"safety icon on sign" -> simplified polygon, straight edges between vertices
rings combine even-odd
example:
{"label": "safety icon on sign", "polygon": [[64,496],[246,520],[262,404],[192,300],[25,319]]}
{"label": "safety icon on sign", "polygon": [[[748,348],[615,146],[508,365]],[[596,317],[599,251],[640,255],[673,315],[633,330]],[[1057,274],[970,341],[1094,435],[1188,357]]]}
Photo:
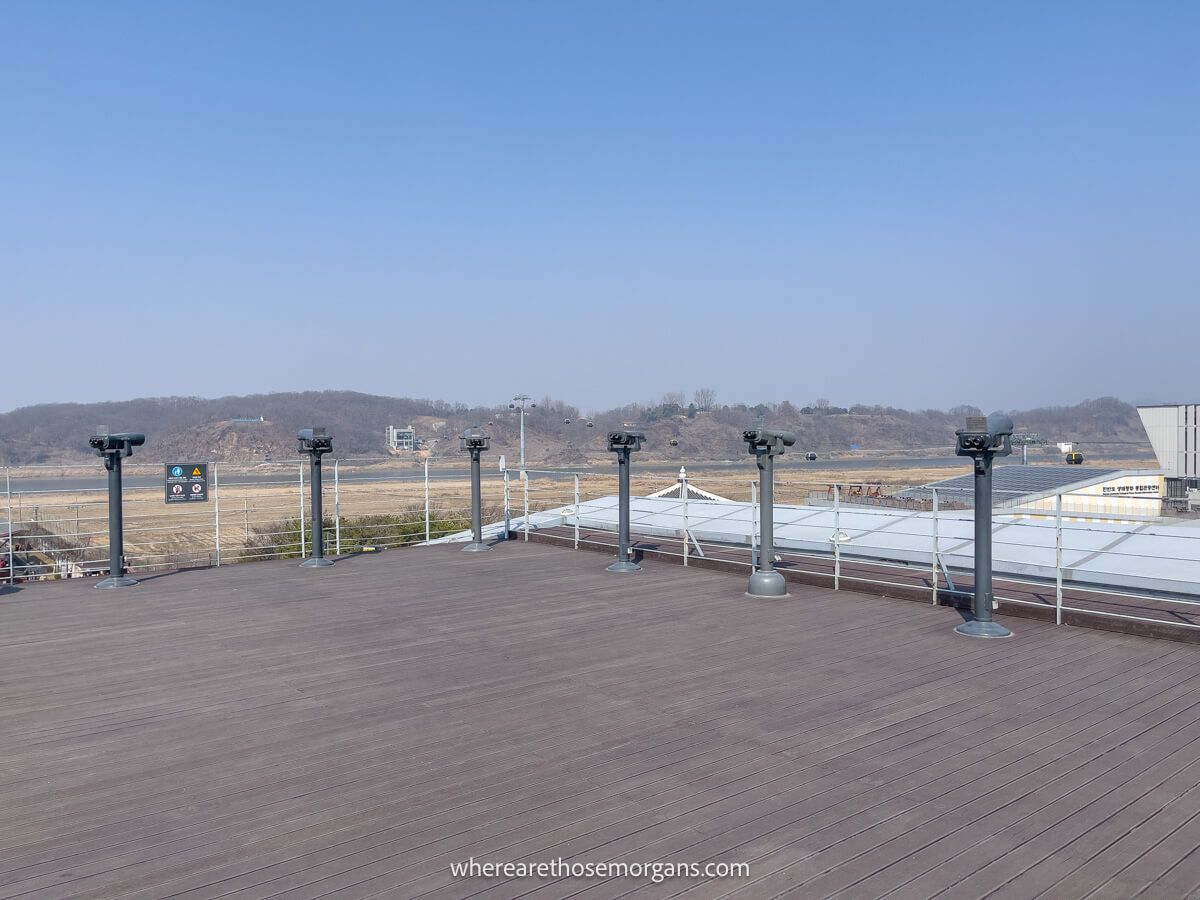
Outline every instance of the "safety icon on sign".
{"label": "safety icon on sign", "polygon": [[172,494],[183,494],[183,489],[182,485],[176,484],[172,486]]}

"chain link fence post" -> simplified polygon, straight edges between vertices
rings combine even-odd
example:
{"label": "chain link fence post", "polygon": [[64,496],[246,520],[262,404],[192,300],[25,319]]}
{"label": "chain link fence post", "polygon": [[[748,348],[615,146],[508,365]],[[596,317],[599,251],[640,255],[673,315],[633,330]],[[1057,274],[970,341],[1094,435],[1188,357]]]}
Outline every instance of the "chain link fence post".
{"label": "chain link fence post", "polygon": [[424,513],[425,535],[425,542],[428,544],[431,538],[431,516],[430,501],[429,478],[429,456],[424,459]]}
{"label": "chain link fence post", "polygon": [[574,549],[579,550],[580,538],[579,508],[580,500],[580,482],[578,472],[573,475],[574,488],[573,492],[574,502]]}

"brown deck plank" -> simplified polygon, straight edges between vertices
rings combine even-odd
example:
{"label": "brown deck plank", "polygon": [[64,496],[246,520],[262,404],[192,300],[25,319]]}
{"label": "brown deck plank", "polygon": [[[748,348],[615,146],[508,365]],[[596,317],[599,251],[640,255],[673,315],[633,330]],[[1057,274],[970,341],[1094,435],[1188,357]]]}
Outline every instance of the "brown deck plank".
{"label": "brown deck plank", "polygon": [[[258,563],[155,577],[127,592],[97,593],[86,583],[34,584],[0,597],[0,865],[0,898],[418,897],[560,897],[772,895],[797,888],[805,896],[926,895],[949,885],[963,896],[1045,890],[1070,898],[1093,890],[1178,889],[1199,880],[1188,860],[1200,842],[1200,647],[1017,620],[1010,642],[974,642],[952,634],[953,610],[794,584],[788,601],[749,600],[741,576],[649,563],[639,576],[611,576],[598,556],[513,541],[477,558],[443,546],[348,559],[326,572],[301,571],[292,563]],[[485,860],[752,861],[749,881],[457,880],[448,865],[472,855]],[[972,851],[970,834],[988,836]]]}

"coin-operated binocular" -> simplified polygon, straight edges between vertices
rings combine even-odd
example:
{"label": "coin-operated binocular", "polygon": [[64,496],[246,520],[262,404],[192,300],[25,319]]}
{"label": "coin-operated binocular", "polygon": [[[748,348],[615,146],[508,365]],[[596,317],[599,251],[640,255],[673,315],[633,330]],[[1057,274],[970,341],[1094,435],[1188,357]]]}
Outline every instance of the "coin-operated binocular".
{"label": "coin-operated binocular", "polygon": [[785,448],[795,445],[797,437],[794,432],[760,427],[746,430],[742,434],[750,453],[755,456],[760,475],[760,544],[757,570],[750,577],[746,595],[753,597],[784,597],[788,595],[785,578],[774,568],[773,499],[773,458],[784,453]]}
{"label": "coin-operated binocular", "polygon": [[988,456],[1009,456],[1012,451],[1012,437],[1014,428],[1012,420],[1005,416],[994,415],[985,417],[968,417],[965,428],[956,431],[956,455],[973,457],[978,460]]}
{"label": "coin-operated binocular", "polygon": [[641,571],[640,565],[630,559],[630,454],[641,449],[645,436],[642,432],[624,430],[608,432],[607,443],[608,450],[617,454],[619,484],[618,507],[618,537],[617,560],[606,568],[610,572],[629,573]]}
{"label": "coin-operated binocular", "polygon": [[476,425],[465,430],[460,437],[460,449],[470,454],[471,461],[472,521],[472,540],[462,549],[467,552],[483,552],[492,549],[483,542],[482,535],[481,508],[481,454],[490,448],[490,436],[484,433],[480,427]]}
{"label": "coin-operated binocular", "polygon": [[[89,439],[89,443],[99,456],[107,457],[111,454],[120,457],[131,457],[133,447],[143,446],[145,442],[145,435],[134,433],[99,433],[94,435]],[[108,464],[106,458],[106,469]]]}
{"label": "coin-operated binocular", "polygon": [[322,469],[322,456],[332,451],[332,437],[326,433],[326,429],[313,427],[299,430],[297,436],[300,452],[309,456],[310,462],[310,479],[312,530],[312,555],[301,563],[301,567],[314,568],[333,566],[334,562],[324,556],[323,536]]}
{"label": "coin-operated binocular", "polygon": [[307,428],[299,430],[297,434],[300,447],[300,451],[304,453],[321,455],[332,451],[332,437],[326,433],[326,428]]}
{"label": "coin-operated binocular", "polygon": [[1011,440],[1014,428],[1011,418],[1000,415],[968,417],[965,428],[956,431],[956,455],[972,457],[974,466],[974,527],[975,540],[973,619],[956,627],[956,632],[968,636],[988,638],[1001,638],[1011,636],[1011,631],[993,621],[992,556],[992,474],[994,457],[1010,455],[1012,451]]}
{"label": "coin-operated binocular", "polygon": [[761,428],[743,430],[743,440],[747,442],[750,453],[760,456],[772,457],[783,453],[785,448],[795,445],[797,439],[796,432]]}
{"label": "coin-operated binocular", "polygon": [[89,444],[98,456],[103,457],[108,476],[109,547],[110,555],[109,576],[96,584],[95,588],[108,589],[136,585],[137,581],[126,576],[126,570],[123,545],[122,473],[121,460],[132,455],[133,448],[143,446],[146,439],[144,434],[134,433],[109,433],[107,429],[101,428],[89,438]]}

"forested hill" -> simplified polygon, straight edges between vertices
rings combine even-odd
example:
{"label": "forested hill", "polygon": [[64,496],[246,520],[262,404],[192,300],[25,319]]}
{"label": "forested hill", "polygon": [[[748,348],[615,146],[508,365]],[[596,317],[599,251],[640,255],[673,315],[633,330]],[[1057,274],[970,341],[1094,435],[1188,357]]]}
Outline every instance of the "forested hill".
{"label": "forested hill", "polygon": [[[298,428],[323,425],[334,436],[336,455],[377,457],[385,454],[385,427],[413,425],[436,457],[457,454],[457,434],[467,425],[480,424],[493,434],[493,450],[517,458],[518,418],[505,404],[494,408],[470,408],[460,404],[340,391],[268,394],[211,399],[176,397],[87,404],[54,404],[25,407],[0,416],[0,465],[79,462],[88,458],[87,437],[98,426],[147,433],[147,444],[137,457],[144,462],[187,457],[253,461],[290,458],[296,455],[295,433]],[[544,398],[526,417],[528,459],[561,466],[603,453],[604,431],[629,423],[648,433],[644,459],[723,459],[744,454],[741,431],[762,416],[770,425],[799,431],[801,448],[825,453],[858,447],[864,450],[914,450],[952,447],[954,431],[973,408],[911,411],[879,406],[840,407],[823,400],[803,407],[787,402],[755,406],[718,404],[709,392],[696,392],[703,405],[683,402],[682,395],[668,395],[662,402],[636,404],[587,416],[561,401]],[[1009,412],[1019,429],[1038,432],[1049,441],[1105,442],[1148,444],[1134,406],[1113,398],[1102,398],[1070,406]]]}

